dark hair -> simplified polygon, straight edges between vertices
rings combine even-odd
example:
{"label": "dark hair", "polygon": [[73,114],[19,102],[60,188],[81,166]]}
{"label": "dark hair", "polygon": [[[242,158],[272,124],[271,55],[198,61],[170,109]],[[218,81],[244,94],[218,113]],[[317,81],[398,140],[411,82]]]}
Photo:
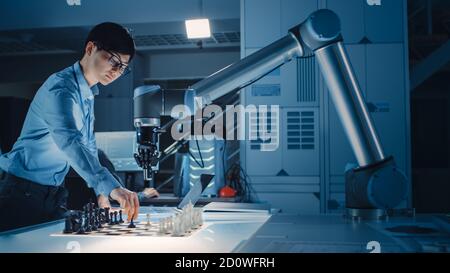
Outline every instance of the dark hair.
{"label": "dark hair", "polygon": [[102,49],[108,50],[114,52],[126,55],[130,55],[130,61],[134,57],[135,51],[135,44],[129,30],[118,24],[110,22],[105,22],[95,26],[89,33],[85,43],[85,48],[89,41],[94,42]]}

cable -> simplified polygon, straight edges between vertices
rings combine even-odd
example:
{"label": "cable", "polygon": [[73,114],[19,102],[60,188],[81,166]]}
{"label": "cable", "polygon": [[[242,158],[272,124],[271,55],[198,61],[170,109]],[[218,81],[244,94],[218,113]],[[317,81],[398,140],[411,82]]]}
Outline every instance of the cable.
{"label": "cable", "polygon": [[242,179],[244,182],[244,183],[246,190],[245,190],[247,194],[246,199],[246,200],[251,202],[252,200],[252,196],[253,196],[257,197],[256,194],[251,194],[254,193],[254,189],[252,188],[251,184],[251,180],[250,178],[244,169],[239,165],[240,173],[242,173],[243,176]]}
{"label": "cable", "polygon": [[174,176],[173,175],[171,176],[163,182],[157,187],[156,188],[157,192],[158,191],[164,186],[174,179]]}
{"label": "cable", "polygon": [[225,170],[225,165],[226,161],[225,159],[226,149],[226,145],[227,141],[225,139],[224,142],[222,154],[222,169],[224,170],[223,177],[225,186],[227,184],[226,181],[227,172]]}

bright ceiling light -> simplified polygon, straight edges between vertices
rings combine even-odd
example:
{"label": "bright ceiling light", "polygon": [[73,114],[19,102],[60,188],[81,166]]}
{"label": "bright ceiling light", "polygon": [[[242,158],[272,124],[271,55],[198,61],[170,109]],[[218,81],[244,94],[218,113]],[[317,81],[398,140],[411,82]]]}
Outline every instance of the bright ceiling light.
{"label": "bright ceiling light", "polygon": [[211,33],[210,28],[209,19],[195,19],[193,20],[186,20],[185,22],[187,35],[189,39],[194,39],[207,38],[211,37]]}

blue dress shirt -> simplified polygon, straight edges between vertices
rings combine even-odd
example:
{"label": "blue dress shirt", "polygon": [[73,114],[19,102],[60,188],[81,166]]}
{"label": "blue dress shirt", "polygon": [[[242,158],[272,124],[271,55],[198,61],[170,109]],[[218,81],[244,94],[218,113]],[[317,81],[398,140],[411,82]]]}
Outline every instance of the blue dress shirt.
{"label": "blue dress shirt", "polygon": [[114,188],[121,187],[119,183],[108,170],[100,165],[93,128],[94,122],[94,95],[98,95],[98,86],[90,88],[84,76],[79,61],[72,66],[50,76],[38,90],[29,108],[20,136],[9,153],[0,156],[0,168],[11,174],[43,185],[60,186],[69,170],[70,166],[87,182],[88,186],[94,189],[97,195],[101,194],[108,196]]}

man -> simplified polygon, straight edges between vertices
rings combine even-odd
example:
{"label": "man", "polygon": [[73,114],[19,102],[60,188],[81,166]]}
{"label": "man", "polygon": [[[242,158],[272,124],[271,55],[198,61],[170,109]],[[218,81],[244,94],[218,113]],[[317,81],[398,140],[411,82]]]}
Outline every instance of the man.
{"label": "man", "polygon": [[7,173],[5,178],[0,184],[0,231],[36,224],[61,218],[63,214],[67,194],[61,186],[70,166],[86,181],[89,187],[93,188],[97,196],[101,195],[117,200],[128,216],[128,221],[137,218],[139,207],[138,195],[122,187],[110,172],[99,163],[93,127],[94,123],[94,95],[98,94],[97,84],[108,85],[130,70],[128,66],[135,53],[134,41],[126,29],[116,23],[103,23],[94,27],[89,34],[85,43],[84,55],[80,61],[69,67],[50,76],[38,90],[32,102],[26,117],[21,134],[10,152],[0,157],[0,168]]}

